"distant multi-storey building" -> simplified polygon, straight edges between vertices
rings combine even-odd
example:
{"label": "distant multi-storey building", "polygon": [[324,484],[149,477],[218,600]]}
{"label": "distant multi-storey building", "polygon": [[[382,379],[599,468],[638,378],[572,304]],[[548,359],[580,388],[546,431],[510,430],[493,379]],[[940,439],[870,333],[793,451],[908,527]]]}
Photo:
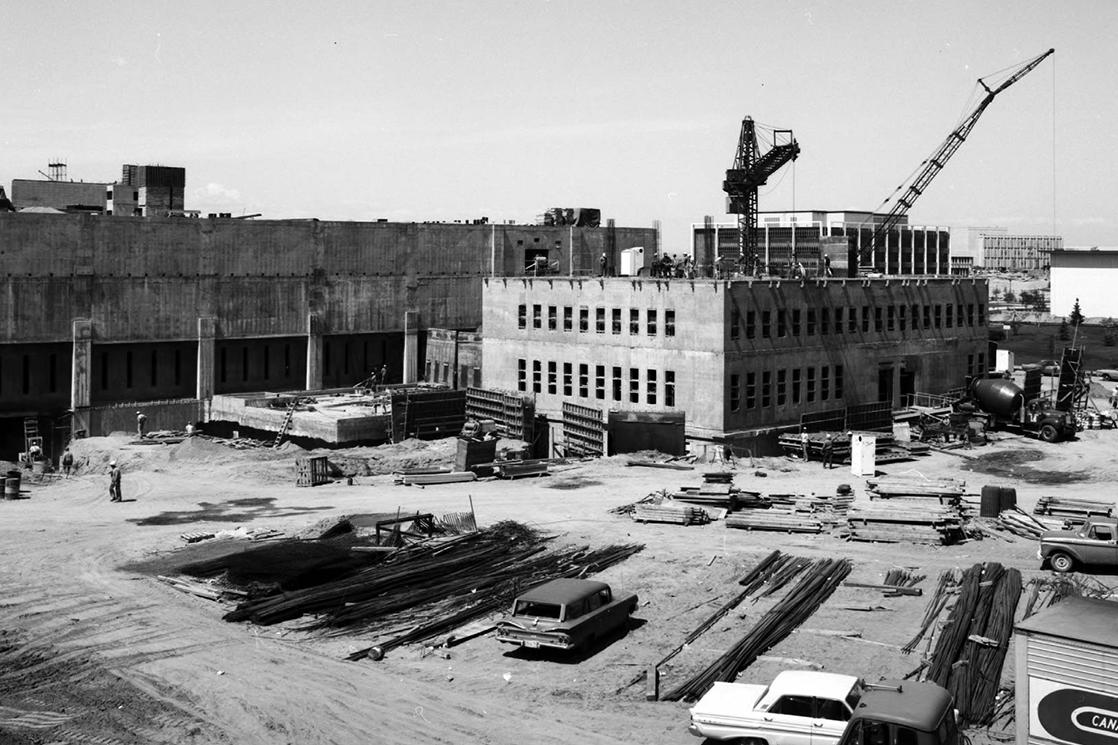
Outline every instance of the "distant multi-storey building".
{"label": "distant multi-storey building", "polygon": [[994,271],[1040,273],[1048,270],[1052,251],[1063,249],[1063,236],[1044,234],[1011,234],[1006,227],[966,227],[952,230],[952,246],[951,257],[953,269],[962,267],[981,268]]}
{"label": "distant multi-storey building", "polygon": [[[846,274],[855,257],[866,253],[866,261],[856,262],[861,271],[889,275],[936,275],[949,273],[950,235],[946,228],[909,225],[906,216],[885,236],[880,245],[873,246],[873,234],[876,225],[887,217],[882,214],[865,212],[804,210],[787,212],[761,212],[759,216],[759,255],[772,274],[787,275],[787,268],[795,262],[801,263],[809,276],[817,276],[827,256],[834,275]],[[698,266],[710,265],[723,257],[736,257],[739,252],[737,223],[721,222],[708,226],[703,223],[692,223],[693,253]]]}
{"label": "distant multi-storey building", "polygon": [[14,179],[12,183],[12,202],[15,209],[52,210],[72,212],[101,213],[118,216],[164,217],[188,214],[184,205],[185,183],[185,169],[180,167],[123,165],[121,181],[115,182],[76,182],[61,178],[38,180]]}

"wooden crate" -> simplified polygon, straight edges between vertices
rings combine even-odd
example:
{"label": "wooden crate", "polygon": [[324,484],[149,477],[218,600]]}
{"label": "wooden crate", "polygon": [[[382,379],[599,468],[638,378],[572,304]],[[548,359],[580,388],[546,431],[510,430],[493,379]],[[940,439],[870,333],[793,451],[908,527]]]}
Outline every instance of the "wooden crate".
{"label": "wooden crate", "polygon": [[326,456],[314,456],[296,459],[296,486],[315,486],[327,483],[329,479],[328,474],[328,461]]}

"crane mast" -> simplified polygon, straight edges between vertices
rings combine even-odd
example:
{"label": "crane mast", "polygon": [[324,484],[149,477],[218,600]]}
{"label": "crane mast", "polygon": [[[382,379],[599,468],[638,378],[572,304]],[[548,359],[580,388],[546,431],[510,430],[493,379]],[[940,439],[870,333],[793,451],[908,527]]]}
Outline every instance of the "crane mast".
{"label": "crane mast", "polygon": [[753,118],[747,116],[743,120],[733,167],[727,170],[723,188],[727,195],[727,213],[738,215],[738,238],[739,260],[746,263],[751,273],[755,273],[758,266],[757,248],[758,244],[758,188],[766,183],[768,178],[787,162],[793,161],[798,157],[800,150],[791,130],[774,130],[774,145],[768,152],[760,154]]}
{"label": "crane mast", "polygon": [[876,225],[869,246],[862,249],[859,254],[859,267],[863,267],[872,261],[875,250],[887,237],[889,232],[908,211],[967,138],[980,117],[996,96],[1018,81],[1038,66],[1046,58],[1054,53],[1055,49],[1050,49],[1042,54],[1024,63],[998,86],[992,89],[980,77],[977,82],[986,90],[986,94],[978,104],[948,136],[931,157],[923,163],[918,173],[881,222]]}

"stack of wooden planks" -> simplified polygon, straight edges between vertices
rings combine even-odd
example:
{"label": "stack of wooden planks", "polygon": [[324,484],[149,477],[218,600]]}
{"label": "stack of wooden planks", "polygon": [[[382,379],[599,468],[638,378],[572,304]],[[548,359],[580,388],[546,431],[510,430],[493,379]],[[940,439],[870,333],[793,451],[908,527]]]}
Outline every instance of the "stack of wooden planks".
{"label": "stack of wooden planks", "polygon": [[847,513],[847,527],[849,539],[858,541],[901,542],[938,544],[953,544],[963,537],[962,527],[963,519],[958,509],[944,506],[937,507],[921,505],[917,507],[898,503],[892,503],[852,509]]}
{"label": "stack of wooden planks", "polygon": [[885,499],[901,496],[939,498],[942,502],[946,499],[958,499],[966,493],[964,481],[949,478],[939,479],[889,477],[867,479],[867,489],[870,493],[870,499],[880,498]]}
{"label": "stack of wooden planks", "polygon": [[701,508],[669,500],[649,500],[636,503],[631,514],[633,520],[639,522],[649,522],[670,523],[683,525],[704,524],[709,523],[711,518],[707,511]]}
{"label": "stack of wooden planks", "polygon": [[1044,531],[1061,528],[1060,524],[1054,526],[1041,521],[1017,508],[1010,510],[1005,510],[1000,513],[996,521],[997,526],[1020,537],[1032,539],[1039,539]]}
{"label": "stack of wooden planks", "polygon": [[805,533],[821,533],[824,529],[824,521],[810,513],[800,512],[794,508],[782,507],[776,507],[769,509],[745,509],[726,515],[725,522],[727,527],[745,529]]}
{"label": "stack of wooden planks", "polygon": [[1034,510],[1034,514],[1061,518],[1074,522],[1082,523],[1092,516],[1104,516],[1109,517],[1114,515],[1114,502],[1109,502],[1044,496],[1039,499]]}

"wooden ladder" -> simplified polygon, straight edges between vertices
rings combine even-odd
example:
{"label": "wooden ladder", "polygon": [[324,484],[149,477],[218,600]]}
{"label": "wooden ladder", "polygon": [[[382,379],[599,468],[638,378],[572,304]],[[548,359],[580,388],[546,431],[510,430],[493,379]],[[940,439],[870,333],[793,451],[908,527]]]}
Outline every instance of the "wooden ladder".
{"label": "wooden ladder", "polygon": [[281,445],[284,438],[292,425],[294,413],[297,405],[297,401],[292,401],[288,406],[285,416],[274,441],[272,447],[277,448]]}
{"label": "wooden ladder", "polygon": [[37,418],[33,417],[27,417],[23,420],[25,443],[25,451],[29,452],[32,445],[42,446],[42,439],[39,431]]}

